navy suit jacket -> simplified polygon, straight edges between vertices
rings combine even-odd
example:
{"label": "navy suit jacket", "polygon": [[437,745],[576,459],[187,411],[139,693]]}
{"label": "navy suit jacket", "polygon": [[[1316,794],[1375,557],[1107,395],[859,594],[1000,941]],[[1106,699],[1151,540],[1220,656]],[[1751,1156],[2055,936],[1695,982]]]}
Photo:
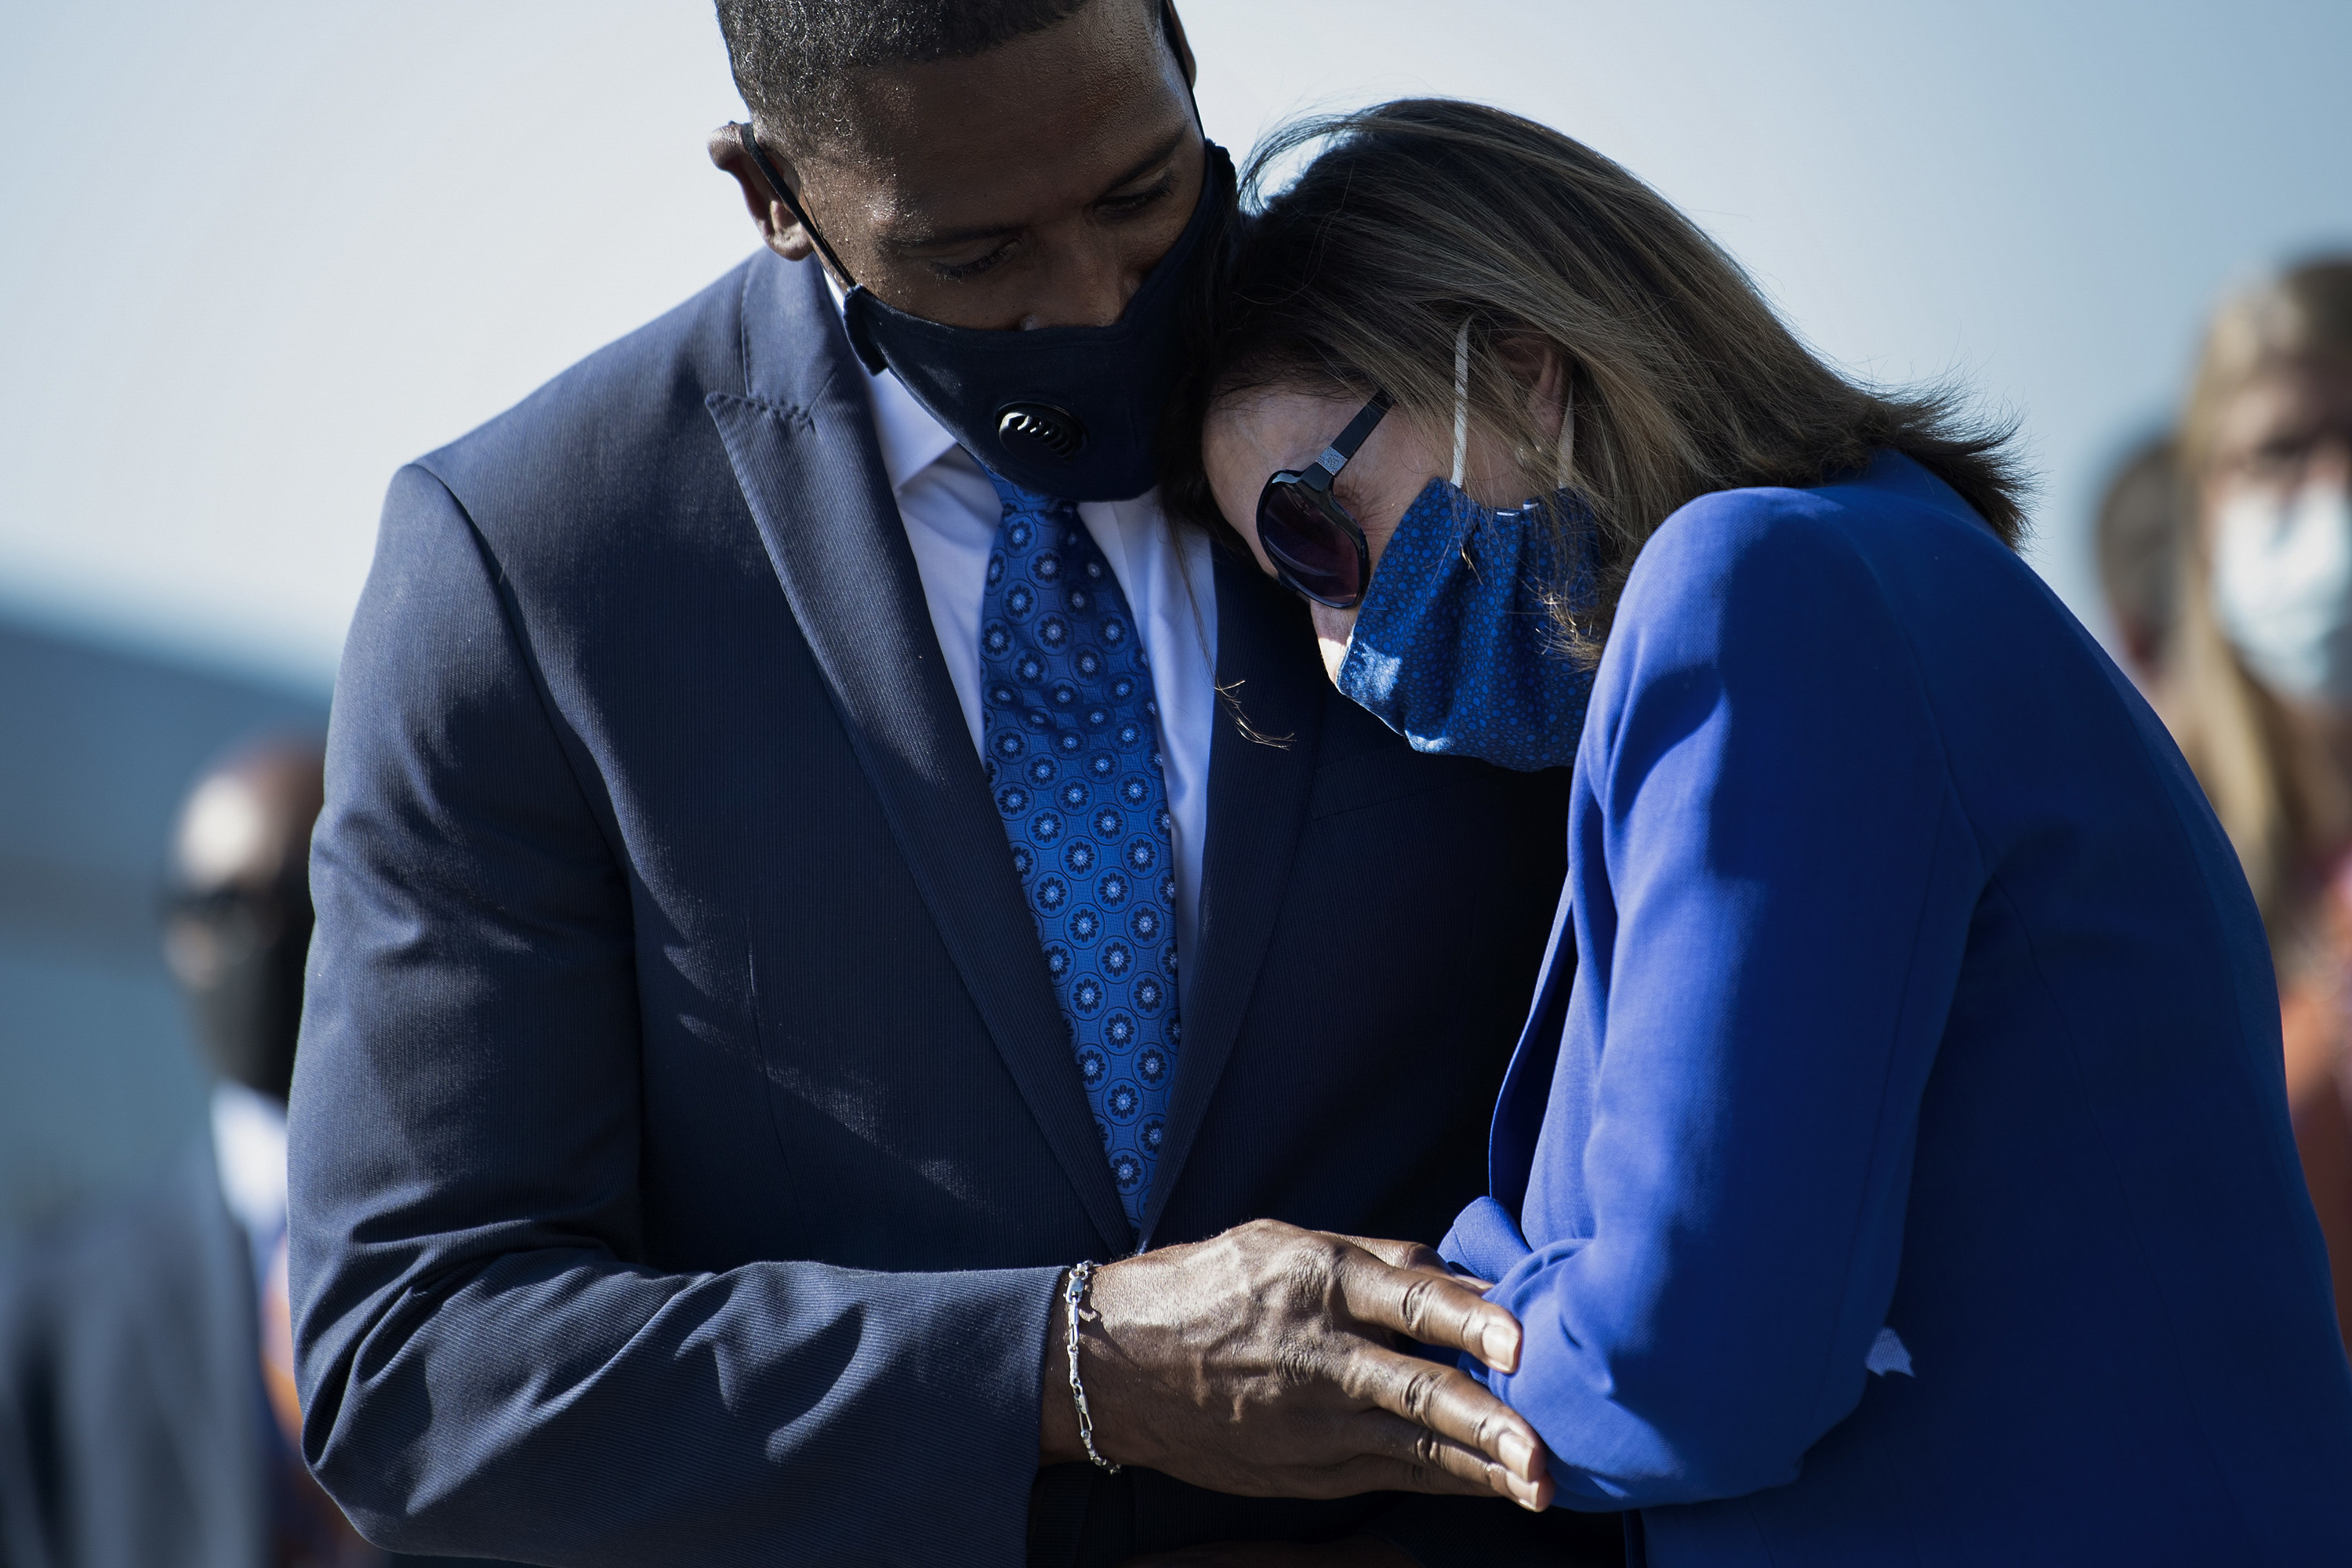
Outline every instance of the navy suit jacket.
{"label": "navy suit jacket", "polygon": [[702,294],[395,479],[339,682],[313,877],[319,921],[291,1117],[293,1278],[310,1461],[363,1531],[400,1547],[572,1563],[1082,1563],[1218,1538],[1336,1536],[1369,1525],[1496,1562],[1547,1527],[1500,1503],[1370,1497],[1317,1504],[1217,1497],[1151,1474],[1036,1473],[1040,1364],[1058,1270],[1272,1215],[1309,1226],[1434,1240],[1482,1184],[1484,1134],[1560,887],[1566,780],[1418,754],[1328,688],[1302,606],[1240,564],[1218,566],[1219,679],[1233,698],[1213,737],[1205,871],[1167,1144],[1139,1237],[1123,1217],[998,817],[944,667],[871,428],[865,387],[816,270],[761,254]]}

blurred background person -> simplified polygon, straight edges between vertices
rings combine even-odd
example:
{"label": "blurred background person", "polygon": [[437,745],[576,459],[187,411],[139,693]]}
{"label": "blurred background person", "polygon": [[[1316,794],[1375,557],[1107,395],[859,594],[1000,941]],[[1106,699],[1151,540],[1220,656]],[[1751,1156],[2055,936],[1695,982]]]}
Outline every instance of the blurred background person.
{"label": "blurred background person", "polygon": [[2267,925],[2282,996],[2285,1067],[2298,1148],[2329,1248],[2339,1316],[2352,1339],[2352,1082],[2347,1054],[2352,1007],[2352,255],[2307,261],[2240,289],[2221,305],[2208,328],[2180,427],[2180,490],[2196,513],[2195,548],[2183,552],[2179,622],[2167,658],[2160,705],[2238,851]]}
{"label": "blurred background person", "polygon": [[2180,569],[2179,551],[2182,522],[2176,440],[2168,431],[2142,441],[2125,460],[2106,486],[2095,516],[2094,543],[2099,579],[2125,666],[2146,693],[2156,690],[2164,652],[2174,625]]}
{"label": "blurred background person", "polygon": [[212,1076],[211,1131],[145,1192],[37,1236],[0,1271],[0,1563],[18,1568],[381,1564],[387,1559],[360,1540],[299,1463],[285,1287],[285,1125],[312,914],[307,883],[308,842],[323,798],[321,747],[301,738],[251,744],[204,775],[188,796],[174,833],[163,944]]}

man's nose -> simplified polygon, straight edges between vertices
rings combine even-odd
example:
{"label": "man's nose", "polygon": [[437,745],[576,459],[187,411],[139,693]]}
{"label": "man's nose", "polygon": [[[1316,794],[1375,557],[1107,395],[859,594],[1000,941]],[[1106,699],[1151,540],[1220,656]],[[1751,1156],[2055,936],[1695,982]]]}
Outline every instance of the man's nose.
{"label": "man's nose", "polygon": [[1057,249],[1055,265],[1046,270],[1038,296],[1019,323],[1023,330],[1058,326],[1104,327],[1117,323],[1157,258],[1143,261],[1124,247],[1104,242],[1098,235]]}

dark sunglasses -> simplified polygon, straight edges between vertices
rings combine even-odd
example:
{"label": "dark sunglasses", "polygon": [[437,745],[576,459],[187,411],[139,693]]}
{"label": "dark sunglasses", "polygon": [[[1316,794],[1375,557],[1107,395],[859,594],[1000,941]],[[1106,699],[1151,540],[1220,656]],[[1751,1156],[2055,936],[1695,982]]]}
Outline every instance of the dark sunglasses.
{"label": "dark sunglasses", "polygon": [[1385,391],[1376,393],[1307,470],[1275,472],[1262,489],[1255,511],[1259,542],[1275,567],[1278,582],[1311,602],[1337,609],[1350,609],[1360,604],[1371,575],[1369,551],[1361,527],[1330,492],[1334,480],[1392,405]]}

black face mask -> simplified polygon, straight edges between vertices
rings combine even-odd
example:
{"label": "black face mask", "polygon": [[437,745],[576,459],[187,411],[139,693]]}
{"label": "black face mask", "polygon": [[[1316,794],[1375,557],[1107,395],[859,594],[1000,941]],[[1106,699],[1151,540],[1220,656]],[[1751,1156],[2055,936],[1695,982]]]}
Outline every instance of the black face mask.
{"label": "black face mask", "polygon": [[170,907],[172,963],[186,995],[200,1042],[215,1072],[281,1101],[289,1096],[302,1009],[306,957],[314,921],[306,893],[297,886],[272,893],[230,890],[175,897]]}
{"label": "black face mask", "polygon": [[[870,372],[889,371],[982,466],[1028,489],[1070,500],[1117,500],[1141,494],[1156,481],[1153,449],[1161,414],[1178,373],[1184,304],[1213,262],[1235,202],[1235,177],[1225,150],[1205,141],[1204,177],[1199,202],[1186,226],[1112,326],[997,331],[953,327],[909,315],[852,282],[844,307],[851,342]],[[737,125],[738,142],[843,280],[851,278],[753,139],[751,126]]]}

